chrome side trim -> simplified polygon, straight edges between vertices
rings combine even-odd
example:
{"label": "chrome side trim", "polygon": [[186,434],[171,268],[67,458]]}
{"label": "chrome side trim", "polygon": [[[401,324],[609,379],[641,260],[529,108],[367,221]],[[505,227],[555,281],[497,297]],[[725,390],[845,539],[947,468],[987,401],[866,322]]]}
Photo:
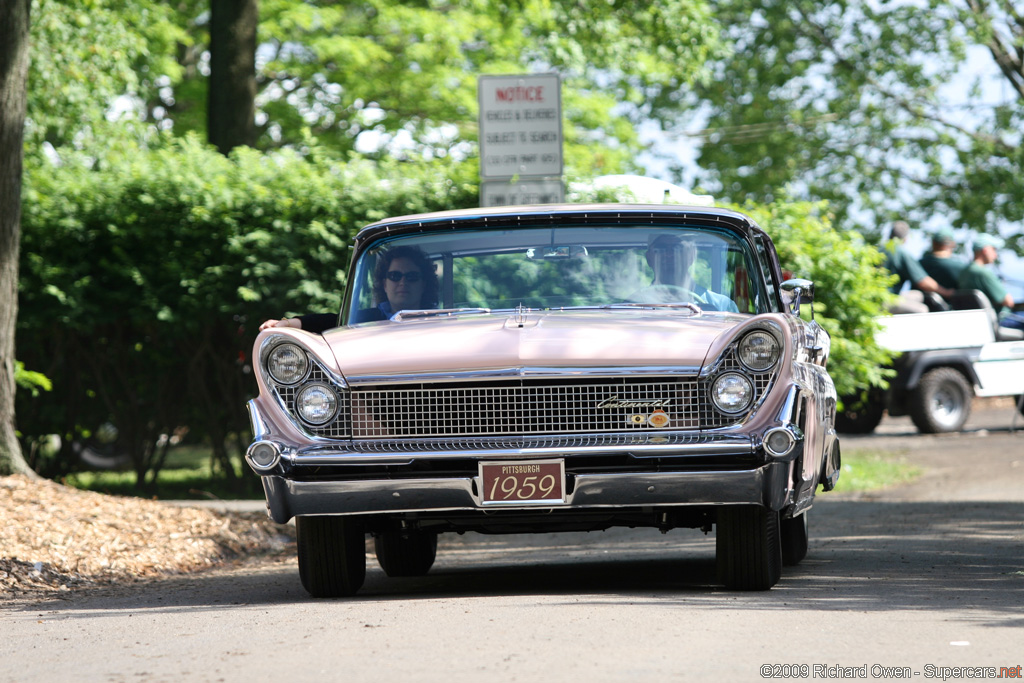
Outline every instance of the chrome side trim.
{"label": "chrome side trim", "polygon": [[[788,465],[773,463],[753,470],[576,475],[573,479],[574,485],[565,505],[523,508],[542,515],[546,509],[624,508],[648,506],[682,506],[736,504],[758,504],[780,511],[787,503],[784,494]],[[264,476],[263,481],[271,517],[281,524],[295,516],[322,515],[377,514],[479,510],[483,513],[474,477],[438,479],[361,481],[297,481],[275,476]]]}

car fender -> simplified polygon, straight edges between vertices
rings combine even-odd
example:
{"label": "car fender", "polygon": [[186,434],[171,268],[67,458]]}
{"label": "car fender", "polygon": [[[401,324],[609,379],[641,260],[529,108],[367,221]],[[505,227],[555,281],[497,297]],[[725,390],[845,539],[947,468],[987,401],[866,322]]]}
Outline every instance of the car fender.
{"label": "car fender", "polygon": [[908,353],[903,355],[898,363],[899,371],[897,377],[893,380],[893,384],[899,384],[904,391],[912,391],[917,388],[922,376],[928,371],[936,367],[952,367],[959,371],[975,386],[982,386],[973,366],[974,360],[977,356],[977,349],[959,349],[957,350],[938,350]]}

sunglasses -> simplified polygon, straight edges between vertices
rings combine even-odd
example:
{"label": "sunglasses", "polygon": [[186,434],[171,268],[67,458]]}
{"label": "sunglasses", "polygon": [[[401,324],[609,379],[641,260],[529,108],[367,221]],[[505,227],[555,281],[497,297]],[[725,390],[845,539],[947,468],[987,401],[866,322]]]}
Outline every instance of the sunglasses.
{"label": "sunglasses", "polygon": [[392,282],[400,282],[403,278],[410,283],[415,283],[420,281],[422,276],[419,271],[410,271],[404,273],[400,271],[394,270],[386,273],[385,277]]}

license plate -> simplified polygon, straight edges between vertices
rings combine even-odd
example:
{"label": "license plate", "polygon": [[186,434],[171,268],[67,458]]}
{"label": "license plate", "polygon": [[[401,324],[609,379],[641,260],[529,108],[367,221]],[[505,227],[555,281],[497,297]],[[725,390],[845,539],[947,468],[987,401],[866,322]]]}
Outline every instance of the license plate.
{"label": "license plate", "polygon": [[565,477],[564,460],[539,460],[529,461],[484,462],[479,464],[480,481],[482,486],[481,496],[483,505],[512,505],[565,504]]}

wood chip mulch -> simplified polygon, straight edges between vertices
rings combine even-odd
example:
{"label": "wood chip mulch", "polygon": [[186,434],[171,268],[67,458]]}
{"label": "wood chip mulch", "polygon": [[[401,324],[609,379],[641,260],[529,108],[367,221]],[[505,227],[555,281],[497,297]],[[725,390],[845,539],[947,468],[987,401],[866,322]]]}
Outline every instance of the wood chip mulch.
{"label": "wood chip mulch", "polygon": [[15,475],[0,478],[0,600],[195,572],[224,565],[257,554],[293,553],[293,528],[273,523],[264,513],[229,513],[179,506],[153,500],[105,495],[67,487],[52,481]]}

